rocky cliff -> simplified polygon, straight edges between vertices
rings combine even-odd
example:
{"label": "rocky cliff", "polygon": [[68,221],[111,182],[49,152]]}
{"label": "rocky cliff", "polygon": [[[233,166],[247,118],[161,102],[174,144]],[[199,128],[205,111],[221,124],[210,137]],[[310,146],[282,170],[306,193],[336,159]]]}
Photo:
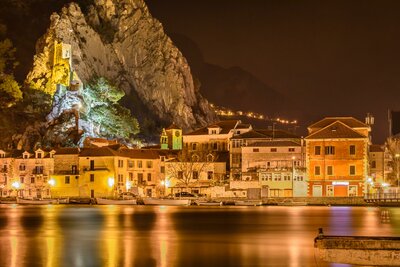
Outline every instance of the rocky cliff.
{"label": "rocky cliff", "polygon": [[26,81],[32,88],[54,95],[56,91],[53,75],[54,45],[59,42],[71,45],[73,68],[84,84],[101,77],[109,81],[116,87],[123,89],[127,95],[123,102],[139,120],[143,129],[152,125],[167,124],[173,122],[184,129],[192,129],[216,120],[215,116],[208,103],[200,94],[193,81],[189,66],[186,60],[164,32],[161,23],[152,17],[143,0],[96,0],[94,4],[88,8],[88,12],[84,14],[78,4],[72,3],[63,8],[61,13],[51,15],[51,24],[45,35],[37,42],[36,53],[32,69],[28,75]]}

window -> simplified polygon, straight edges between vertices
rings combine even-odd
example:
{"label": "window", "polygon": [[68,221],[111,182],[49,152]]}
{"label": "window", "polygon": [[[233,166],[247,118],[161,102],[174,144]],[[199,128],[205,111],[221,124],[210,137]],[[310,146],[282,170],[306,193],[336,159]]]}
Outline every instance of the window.
{"label": "window", "polygon": [[26,169],[26,165],[24,164],[20,164],[19,169],[21,171],[25,171]]}
{"label": "window", "polygon": [[24,159],[28,159],[28,154],[24,154],[23,157]]}
{"label": "window", "polygon": [[35,169],[35,174],[43,174],[43,166],[36,166]]}
{"label": "window", "polygon": [[348,194],[350,196],[357,196],[357,186],[355,185],[349,185]]}
{"label": "window", "polygon": [[334,155],[335,153],[335,147],[333,146],[326,146],[325,149],[325,155]]}
{"label": "window", "polygon": [[215,129],[211,130],[211,134],[217,134],[217,130],[213,130]]}
{"label": "window", "polygon": [[94,170],[94,160],[90,160],[90,170]]}
{"label": "window", "polygon": [[138,179],[138,183],[140,184],[143,184],[144,183],[143,178],[143,173],[138,173],[138,177],[137,175]]}
{"label": "window", "polygon": [[42,153],[37,153],[37,158],[42,158]]}
{"label": "window", "polygon": [[152,180],[152,176],[151,173],[148,173],[147,176],[147,181],[151,182],[150,181]]}
{"label": "window", "polygon": [[259,152],[259,148],[253,148],[253,152]]}
{"label": "window", "polygon": [[213,172],[212,171],[208,171],[207,174],[207,179],[210,180],[213,178]]}
{"label": "window", "polygon": [[355,145],[350,145],[349,147],[349,151],[350,155],[355,155],[356,153],[356,149]]}
{"label": "window", "polygon": [[277,152],[277,148],[272,148],[271,147],[270,152]]}
{"label": "window", "polygon": [[34,184],[35,182],[35,178],[33,177],[31,177],[31,184]]}
{"label": "window", "polygon": [[193,179],[198,179],[199,178],[198,175],[199,177],[198,171],[193,171],[193,175],[192,173]]}
{"label": "window", "polygon": [[128,167],[130,168],[134,168],[134,161],[130,160],[128,160]]}
{"label": "window", "polygon": [[73,174],[77,174],[77,165],[72,165],[71,168],[71,173]]}
{"label": "window", "polygon": [[371,163],[371,168],[376,168],[376,162],[374,159]]}
{"label": "window", "polygon": [[327,175],[333,175],[333,166],[327,166]]}
{"label": "window", "polygon": [[314,149],[314,154],[317,155],[321,155],[321,146],[315,146]]}
{"label": "window", "polygon": [[291,152],[295,152],[295,148],[289,148],[288,151]]}
{"label": "window", "polygon": [[320,171],[320,166],[315,166],[314,171],[314,173],[316,176],[321,174]]}
{"label": "window", "polygon": [[183,179],[183,171],[178,171],[178,179]]}
{"label": "window", "polygon": [[165,166],[161,166],[160,169],[160,173],[165,173]]}
{"label": "window", "polygon": [[267,167],[270,167],[271,166],[271,162],[268,161],[267,163]]}
{"label": "window", "polygon": [[129,181],[133,181],[133,174],[131,171],[129,174]]}
{"label": "window", "polygon": [[355,175],[356,173],[356,166],[352,165],[350,165],[350,170],[349,168],[350,175]]}
{"label": "window", "polygon": [[65,176],[65,184],[70,184],[70,176]]}
{"label": "window", "polygon": [[196,143],[192,143],[192,150],[196,150],[197,148],[197,144]]}
{"label": "window", "polygon": [[218,150],[218,144],[219,143],[215,142],[212,144],[213,150]]}
{"label": "window", "polygon": [[119,168],[123,168],[123,162],[125,161],[121,160],[118,160],[118,166]]}
{"label": "window", "polygon": [[94,177],[95,179],[94,175],[95,174],[90,174],[90,182],[94,182]]}
{"label": "window", "polygon": [[147,161],[146,164],[147,169],[148,168],[152,168],[153,166],[153,162],[151,161]]}
{"label": "window", "polygon": [[142,165],[142,161],[140,160],[138,160],[137,163],[138,168],[142,168],[143,166]]}
{"label": "window", "polygon": [[161,156],[160,159],[161,162],[164,162],[165,160],[165,156]]}
{"label": "window", "polygon": [[24,177],[20,177],[20,183],[24,183]]}
{"label": "window", "polygon": [[213,162],[214,160],[214,156],[212,154],[208,154],[206,158],[207,158],[207,162]]}

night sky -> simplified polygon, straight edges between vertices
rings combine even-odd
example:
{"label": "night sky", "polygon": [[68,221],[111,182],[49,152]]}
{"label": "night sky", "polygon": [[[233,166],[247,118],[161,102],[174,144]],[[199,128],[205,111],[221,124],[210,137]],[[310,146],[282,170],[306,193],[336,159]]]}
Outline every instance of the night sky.
{"label": "night sky", "polygon": [[[350,1],[246,0],[145,0],[153,16],[160,20],[166,31],[172,38],[176,34],[187,37],[198,46],[206,62],[226,68],[237,66],[249,72],[269,87],[291,99],[301,111],[298,118],[303,126],[327,116],[353,116],[363,121],[367,111],[375,115],[375,125],[373,129],[374,143],[382,143],[388,134],[387,109],[400,110],[400,1]],[[45,32],[51,11],[59,11],[61,6],[70,0],[36,0],[40,5],[34,5],[28,15],[9,7],[9,4],[0,6],[1,19],[8,23],[10,36],[17,44],[21,73],[26,75],[33,57],[35,41]],[[9,3],[16,2],[27,3],[20,0],[1,0]],[[92,0],[78,0],[82,4]],[[249,111],[254,103],[248,103]]]}
{"label": "night sky", "polygon": [[146,0],[151,13],[162,22],[167,33],[179,33],[193,40],[201,50],[206,61],[224,67],[239,66],[253,74],[267,85],[293,99],[304,112],[301,124],[306,124],[326,116],[353,116],[363,120],[368,111],[375,116],[375,126],[373,130],[374,142],[382,142],[388,133],[387,112],[388,108],[400,110],[400,1],[317,1],[217,0],[188,1],[184,0]]}

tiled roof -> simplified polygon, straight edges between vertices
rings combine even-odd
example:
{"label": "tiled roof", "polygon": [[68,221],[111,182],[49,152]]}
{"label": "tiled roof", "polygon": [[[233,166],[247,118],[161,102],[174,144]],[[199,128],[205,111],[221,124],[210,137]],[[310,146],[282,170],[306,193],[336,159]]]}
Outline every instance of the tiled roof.
{"label": "tiled roof", "polygon": [[323,128],[337,121],[339,121],[352,128],[360,128],[360,127],[364,128],[368,128],[369,126],[362,122],[352,117],[327,117],[315,123],[308,127],[309,128],[314,129],[318,129]]}
{"label": "tiled roof", "polygon": [[264,138],[268,139],[277,138],[300,138],[300,137],[296,135],[283,130],[275,129],[276,130],[262,129],[257,129],[238,135],[235,136],[231,139],[255,139]]}
{"label": "tiled roof", "polygon": [[268,141],[256,142],[247,146],[248,147],[295,147],[300,146],[300,144],[292,141],[277,141],[273,140],[275,141]]}
{"label": "tiled roof", "polygon": [[346,138],[366,138],[366,137],[355,131],[351,128],[343,123],[339,121],[337,121],[326,127],[315,132],[306,137],[306,139],[327,139]]}
{"label": "tiled roof", "polygon": [[179,127],[173,123],[173,125],[172,123],[169,127],[165,128],[165,130],[176,129],[182,129]]}
{"label": "tiled roof", "polygon": [[384,149],[382,145],[370,145],[370,147],[369,151],[372,152],[384,152]]}
{"label": "tiled roof", "polygon": [[83,148],[80,153],[79,156],[82,157],[89,157],[108,156],[118,156],[120,155],[119,152],[112,149],[108,147],[96,147],[92,148]]}
{"label": "tiled roof", "polygon": [[220,134],[225,134],[229,133],[230,130],[234,129],[237,124],[241,122],[238,120],[224,120],[226,121],[221,121],[211,125],[201,128],[189,133],[185,134],[186,135],[208,135],[208,128],[212,128],[217,127],[221,128]]}
{"label": "tiled roof", "polygon": [[55,155],[64,155],[79,154],[79,148],[71,148],[65,147],[67,148],[56,148],[55,151]]}
{"label": "tiled roof", "polygon": [[121,149],[120,152],[121,156],[127,157],[135,159],[159,159],[160,157],[160,152],[159,150],[151,149]]}

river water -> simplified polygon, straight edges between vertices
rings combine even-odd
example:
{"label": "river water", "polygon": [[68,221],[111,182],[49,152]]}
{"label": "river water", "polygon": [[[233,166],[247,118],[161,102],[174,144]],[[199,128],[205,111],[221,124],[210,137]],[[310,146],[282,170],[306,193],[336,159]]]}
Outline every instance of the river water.
{"label": "river water", "polygon": [[323,227],[326,234],[339,235],[389,235],[400,236],[400,208],[350,207],[282,207],[274,206],[252,207],[217,207],[101,206],[59,205],[37,206],[0,205],[0,266],[14,267],[18,266],[80,266],[84,267],[97,266],[117,267],[124,266],[219,266],[349,266],[345,265],[322,263],[315,255],[313,241],[319,227]]}

